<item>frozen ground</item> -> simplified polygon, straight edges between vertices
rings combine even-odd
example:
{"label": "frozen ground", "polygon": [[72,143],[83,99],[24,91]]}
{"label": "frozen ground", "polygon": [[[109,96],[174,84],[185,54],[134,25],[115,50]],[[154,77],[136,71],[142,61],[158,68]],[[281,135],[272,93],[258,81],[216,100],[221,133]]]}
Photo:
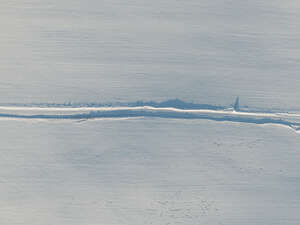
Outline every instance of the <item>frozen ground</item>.
{"label": "frozen ground", "polygon": [[194,120],[147,118],[132,118],[130,119],[101,119],[82,122],[70,120],[51,121],[13,120],[1,120],[0,185],[0,223],[12,225],[16,224],[47,225],[120,224],[124,225],[157,224],[172,224],[193,225],[197,224],[220,225],[242,225],[281,224],[296,225],[300,223],[300,198],[299,155],[300,136],[291,129],[275,125],[260,125]]}

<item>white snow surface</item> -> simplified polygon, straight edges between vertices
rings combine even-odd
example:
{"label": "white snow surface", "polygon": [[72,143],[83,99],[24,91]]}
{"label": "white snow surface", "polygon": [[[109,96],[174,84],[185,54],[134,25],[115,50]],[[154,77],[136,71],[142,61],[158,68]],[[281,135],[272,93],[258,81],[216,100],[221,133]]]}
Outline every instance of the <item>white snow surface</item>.
{"label": "white snow surface", "polygon": [[0,10],[0,25],[1,29],[0,42],[0,103],[79,102],[106,102],[147,100],[160,101],[173,98],[178,98],[189,102],[206,103],[216,105],[230,105],[235,96],[240,96],[241,104],[251,107],[288,110],[294,109],[300,111],[300,75],[300,41],[300,4],[298,0],[191,0],[187,1],[165,0],[80,0],[2,0]]}
{"label": "white snow surface", "polygon": [[[1,0],[0,13],[0,225],[222,225],[300,225],[300,137],[299,124],[300,104],[300,0],[118,0]],[[143,107],[84,107],[39,107],[40,102],[44,106],[92,105],[107,103],[158,102],[174,99],[213,106],[230,106],[237,95],[240,100],[239,108],[245,112]]]}
{"label": "white snow surface", "polygon": [[300,136],[290,129],[285,129],[275,125],[260,125],[202,120],[147,118],[131,118],[127,119],[90,120],[83,122],[72,120],[47,121],[31,120],[1,120],[0,187],[0,224],[60,225],[79,224],[131,225],[150,224],[178,224],[187,225],[202,224],[215,225],[226,224],[239,225],[280,224],[297,225],[300,221],[300,198],[299,155]]}

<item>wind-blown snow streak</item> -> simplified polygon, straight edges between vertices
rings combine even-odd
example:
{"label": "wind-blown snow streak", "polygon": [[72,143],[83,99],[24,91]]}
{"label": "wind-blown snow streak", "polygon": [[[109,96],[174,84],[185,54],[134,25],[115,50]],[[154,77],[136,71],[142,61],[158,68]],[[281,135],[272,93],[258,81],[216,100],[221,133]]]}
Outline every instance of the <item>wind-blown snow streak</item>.
{"label": "wind-blown snow streak", "polygon": [[61,107],[24,107],[12,106],[8,107],[2,106],[0,109],[0,118],[29,119],[49,119],[53,120],[66,119],[84,119],[107,118],[120,118],[143,117],[173,118],[176,119],[203,119],[217,121],[222,121],[246,123],[257,124],[275,124],[282,125],[293,128],[295,130],[300,130],[300,114],[278,113],[241,112],[240,111],[228,110],[200,109],[182,109],[171,107],[136,106],[134,107]]}

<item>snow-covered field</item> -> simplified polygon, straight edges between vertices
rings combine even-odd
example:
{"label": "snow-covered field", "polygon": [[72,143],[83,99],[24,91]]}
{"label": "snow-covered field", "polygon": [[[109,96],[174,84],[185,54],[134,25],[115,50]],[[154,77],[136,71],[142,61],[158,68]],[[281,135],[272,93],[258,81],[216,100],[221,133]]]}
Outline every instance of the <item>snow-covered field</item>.
{"label": "snow-covered field", "polygon": [[300,156],[299,152],[300,136],[292,130],[275,125],[259,125],[199,120],[148,118],[132,118],[128,119],[111,119],[91,120],[83,122],[70,120],[56,121],[26,121],[0,120],[1,131],[0,200],[0,224],[29,224],[33,225],[74,224],[122,224],[126,225],[155,224],[210,224],[214,225],[227,224],[237,225],[272,224],[299,224],[300,194],[299,164]]}
{"label": "snow-covered field", "polygon": [[300,41],[300,4],[298,0],[180,0],[99,0],[2,0],[0,10],[0,25],[1,29],[0,42],[0,103],[26,103],[104,102],[147,100],[159,101],[176,98],[191,102],[206,103],[216,105],[230,105],[235,96],[240,96],[241,104],[261,108],[279,108],[283,110],[296,109],[300,112],[300,75]]}
{"label": "snow-covered field", "polygon": [[[298,0],[117,0],[0,0],[0,224],[7,225],[220,225],[300,225],[300,220],[300,90],[300,4]],[[230,108],[236,96],[240,96],[240,107]]]}

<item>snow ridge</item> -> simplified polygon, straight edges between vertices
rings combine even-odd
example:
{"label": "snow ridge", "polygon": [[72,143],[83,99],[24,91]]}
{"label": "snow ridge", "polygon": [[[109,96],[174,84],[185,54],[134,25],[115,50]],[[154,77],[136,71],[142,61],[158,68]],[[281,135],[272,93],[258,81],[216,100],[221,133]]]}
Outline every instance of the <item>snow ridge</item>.
{"label": "snow ridge", "polygon": [[292,128],[297,131],[300,130],[300,114],[278,113],[271,113],[243,111],[237,111],[234,109],[225,109],[221,110],[215,109],[191,109],[171,107],[136,106],[104,107],[40,107],[36,106],[32,107],[24,106],[0,106],[0,119],[36,119],[59,120],[65,119],[80,120],[84,120],[102,118],[125,118],[144,117],[161,118],[184,119],[202,119],[223,122],[221,121],[256,124],[277,124]]}

